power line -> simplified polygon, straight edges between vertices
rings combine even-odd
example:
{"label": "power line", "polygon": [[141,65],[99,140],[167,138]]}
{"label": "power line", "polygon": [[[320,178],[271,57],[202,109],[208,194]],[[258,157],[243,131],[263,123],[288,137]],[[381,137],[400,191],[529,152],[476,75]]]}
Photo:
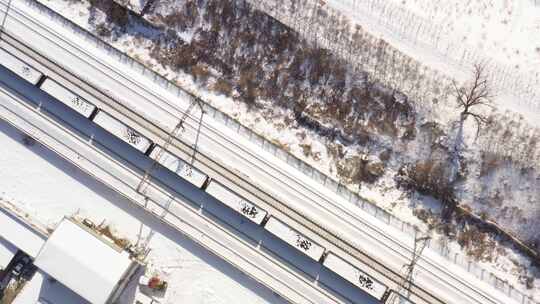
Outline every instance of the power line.
{"label": "power line", "polygon": [[416,230],[414,242],[414,248],[412,253],[412,257],[410,263],[403,265],[403,271],[404,275],[400,283],[397,288],[397,292],[393,293],[389,299],[388,304],[395,304],[399,303],[399,295],[406,295],[406,297],[409,297],[409,293],[413,283],[414,279],[414,269],[417,263],[421,256],[423,251],[427,245],[431,237],[427,236],[417,236],[419,230]]}
{"label": "power line", "polygon": [[[151,175],[158,166],[159,161],[172,142],[177,136],[180,131],[184,132],[184,123],[187,118],[194,107],[198,104],[203,116],[204,111],[202,106],[197,98],[195,97],[183,114],[179,121],[173,130],[168,134],[167,138],[159,150],[157,154],[153,159],[151,165],[145,172],[143,176],[136,189],[136,191],[142,194],[144,193],[143,187],[148,181]],[[198,123],[202,123],[202,116],[200,122]]]}
{"label": "power line", "polygon": [[11,7],[11,4],[12,0],[9,0],[7,4],[6,10],[1,24],[0,25],[0,41],[2,41],[2,37],[4,32],[5,26],[6,21]]}

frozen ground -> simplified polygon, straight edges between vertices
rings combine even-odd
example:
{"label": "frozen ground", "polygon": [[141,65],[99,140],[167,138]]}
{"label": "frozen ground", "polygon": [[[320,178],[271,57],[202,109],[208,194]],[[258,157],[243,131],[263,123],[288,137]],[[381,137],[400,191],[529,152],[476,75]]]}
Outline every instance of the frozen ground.
{"label": "frozen ground", "polygon": [[[145,240],[151,235],[148,247],[152,249],[148,257],[149,271],[162,274],[169,282],[168,293],[161,303],[232,303],[240,301],[247,303],[286,303],[282,299],[276,296],[270,291],[172,229],[140,210],[113,191],[100,184],[50,151],[37,144],[24,143],[22,134],[4,122],[0,120],[0,145],[3,151],[0,155],[0,179],[2,183],[0,187],[0,199],[12,203],[46,225],[54,225],[65,216],[76,216],[80,218],[88,218],[98,224],[105,221],[117,236],[126,238],[135,243],[138,239]],[[132,304],[136,288],[135,284],[131,284],[122,296],[121,304]]]}
{"label": "frozen ground", "polygon": [[359,24],[372,34],[379,36],[401,51],[429,67],[458,80],[464,80],[473,63],[483,61],[489,64],[494,87],[500,95],[496,98],[499,108],[516,112],[530,119],[530,123],[538,126],[540,119],[540,75],[538,68],[540,64],[540,2],[533,0],[487,0],[473,1],[453,0],[441,2],[425,0],[391,0],[387,1],[373,0],[366,1],[348,0],[326,1],[329,6],[348,16],[351,22]]}
{"label": "frozen ground", "polygon": [[[160,33],[133,22],[129,31],[109,41],[115,46],[150,66],[158,72],[193,92],[256,132],[273,141],[299,158],[304,160],[335,179],[340,179],[339,167],[358,154],[366,153],[364,147],[358,146],[344,147],[341,159],[332,154],[333,150],[328,147],[340,148],[312,131],[294,124],[294,112],[273,106],[272,100],[259,100],[261,107],[253,108],[240,101],[232,99],[208,90],[205,86],[199,85],[188,75],[160,64],[149,55],[153,41]],[[471,179],[462,185],[461,199],[479,213],[485,213],[524,239],[534,238],[538,220],[535,214],[538,210],[533,203],[540,195],[533,190],[536,186],[533,179],[526,176],[524,181],[518,177],[509,177],[496,171],[492,180],[497,180],[496,186],[505,183],[512,185],[507,190],[489,189],[471,186],[479,181],[474,175],[480,172],[481,154],[485,152],[497,154],[513,154],[524,155],[528,151],[538,156],[533,140],[539,130],[531,129],[530,124],[539,121],[534,119],[520,120],[515,113],[493,112],[494,119],[498,122],[506,119],[507,123],[490,129],[491,133],[476,142],[474,138],[475,124],[469,121],[465,126],[464,150],[471,149],[467,155],[471,158]],[[400,147],[387,139],[382,145],[390,146],[406,155],[389,166],[383,178],[373,185],[363,184],[359,191],[362,195],[401,218],[410,222],[420,224],[411,207],[425,203],[423,199],[404,197],[403,191],[397,189],[394,180],[398,167],[403,163],[416,159],[428,151],[420,142]],[[441,123],[442,130],[448,134],[439,140],[450,144],[457,136],[453,125],[459,118],[459,112],[448,101],[437,104],[425,104],[416,109],[419,113],[418,123],[428,122],[432,119]],[[90,30],[106,21],[105,16],[95,9],[91,9],[88,2],[83,1],[76,3],[68,1],[42,1],[81,26]],[[485,205],[484,201],[489,200],[499,190],[504,206]],[[528,155],[518,161],[518,167],[536,167],[528,162],[535,160]],[[512,142],[512,149],[500,144],[492,145],[499,141]],[[193,35],[187,32],[181,35],[188,40]],[[527,145],[518,143],[531,140]],[[521,225],[526,220],[530,225]],[[524,199],[515,200],[516,195]],[[483,179],[492,178],[490,174]],[[528,208],[521,208],[524,203]],[[511,176],[516,172],[509,172]],[[353,182],[352,187],[357,189]]]}

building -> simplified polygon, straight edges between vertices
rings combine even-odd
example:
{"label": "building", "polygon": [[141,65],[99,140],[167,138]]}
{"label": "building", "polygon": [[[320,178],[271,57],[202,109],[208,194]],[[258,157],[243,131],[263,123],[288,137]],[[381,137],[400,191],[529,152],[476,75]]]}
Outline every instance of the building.
{"label": "building", "polygon": [[112,302],[117,295],[117,291],[122,289],[128,278],[137,268],[138,264],[129,258],[129,254],[80,223],[65,218],[56,228],[44,244],[34,262],[35,266],[48,275],[60,282],[68,288],[92,304],[104,304]]}
{"label": "building", "polygon": [[34,266],[38,268],[35,274],[25,285],[13,303],[18,304],[59,304],[68,302],[74,304],[106,304],[111,303],[117,298],[128,282],[130,277],[137,271],[139,263],[131,259],[128,253],[117,246],[113,242],[80,223],[68,218],[64,218],[47,238],[38,233],[22,220],[15,215],[0,208],[0,225],[9,229],[1,229],[0,241],[0,261],[7,265],[17,250],[24,252],[34,260]]}

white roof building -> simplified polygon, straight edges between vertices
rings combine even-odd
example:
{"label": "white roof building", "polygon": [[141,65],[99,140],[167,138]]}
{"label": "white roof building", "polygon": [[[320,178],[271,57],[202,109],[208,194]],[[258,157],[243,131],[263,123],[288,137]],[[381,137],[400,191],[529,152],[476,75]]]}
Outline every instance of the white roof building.
{"label": "white roof building", "polygon": [[131,260],[126,252],[122,251],[113,244],[108,242],[91,230],[80,224],[65,218],[57,227],[43,246],[34,263],[38,268],[70,289],[92,304],[103,304],[108,303],[124,281],[136,268],[137,264]]}

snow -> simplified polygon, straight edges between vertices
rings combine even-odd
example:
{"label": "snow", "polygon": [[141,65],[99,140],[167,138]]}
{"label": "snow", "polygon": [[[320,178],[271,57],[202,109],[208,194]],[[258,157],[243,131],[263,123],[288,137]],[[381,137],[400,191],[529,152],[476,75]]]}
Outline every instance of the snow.
{"label": "snow", "polygon": [[25,63],[21,61],[17,58],[5,50],[0,48],[0,64],[4,66],[32,84],[36,84],[38,82],[42,75],[41,73],[32,67]]}
{"label": "snow", "polygon": [[224,186],[213,180],[206,189],[206,192],[214,197],[218,200],[231,208],[235,211],[257,224],[260,225],[267,215],[266,211],[245,199],[240,196]]}
{"label": "snow", "polygon": [[94,304],[87,301],[61,283],[42,271],[38,269],[30,281],[26,283],[22,290],[14,300],[13,304],[26,304],[30,303],[34,304],[54,304],[58,303],[81,304]]}
{"label": "snow", "polygon": [[[39,145],[25,146],[22,142],[23,135],[5,123],[0,121],[0,144],[7,152],[0,154],[0,178],[3,182],[1,193],[3,199],[8,200],[44,223],[54,225],[67,216],[90,219],[95,223],[103,223],[110,226],[116,235],[128,238],[132,243],[147,242],[147,247],[152,249],[148,255],[149,273],[162,273],[169,283],[167,296],[159,301],[163,304],[184,303],[232,303],[241,299],[247,303],[285,303],[285,301],[214,255],[133,205],[122,196],[99,183],[50,151]],[[131,284],[121,297],[119,304],[132,304],[138,288]]]}
{"label": "snow", "polygon": [[6,268],[13,258],[17,251],[17,248],[7,241],[4,238],[0,237],[0,270],[6,269]]}
{"label": "snow", "polygon": [[288,244],[311,258],[316,261],[320,261],[326,249],[321,246],[295,230],[285,224],[274,217],[270,217],[270,218],[265,225],[264,228]]}
{"label": "snow", "polygon": [[41,84],[40,88],[58,100],[59,100],[85,117],[89,118],[92,113],[96,110],[95,106],[62,86],[56,82],[48,78]]}
{"label": "snow", "polygon": [[149,0],[113,0],[116,2],[121,5],[125,6],[137,13],[141,13],[141,12]]}
{"label": "snow", "polygon": [[414,304],[414,303],[407,299],[401,296],[394,293],[392,293],[390,297],[387,301],[388,301],[387,304]]}
{"label": "snow", "polygon": [[88,302],[56,280],[40,270],[37,270],[31,280],[26,283],[21,291],[12,303],[15,304],[54,304],[58,303],[81,304],[94,304],[89,302]]}
{"label": "snow", "polygon": [[112,295],[120,281],[124,279],[130,268],[134,266],[127,253],[111,246],[98,236],[71,220],[63,219],[45,243],[34,262],[36,266],[93,304],[105,304]]}
{"label": "snow", "polygon": [[94,122],[99,125],[112,134],[126,142],[137,149],[143,153],[147,151],[151,144],[151,142],[136,131],[128,127],[108,114],[100,110],[93,120]]}
{"label": "snow", "polygon": [[135,298],[135,303],[140,304],[152,304],[153,299],[149,296],[145,295],[144,293],[140,292],[139,294],[138,292]]}
{"label": "snow", "polygon": [[[255,109],[248,109],[244,104],[225,97],[216,95],[195,84],[190,76],[157,65],[148,55],[148,45],[140,40],[129,35],[124,35],[112,42],[115,47],[123,50],[153,67],[157,71],[176,81],[184,87],[198,94],[214,106],[235,118],[243,125],[248,127],[264,137],[276,142],[297,157],[309,163],[334,179],[338,179],[335,162],[328,154],[324,140],[312,132],[299,130],[293,126],[285,128],[285,120],[291,117],[291,113],[269,106],[262,111]],[[374,186],[363,185],[359,193],[365,198],[374,202],[379,206],[389,211],[401,219],[414,224],[423,225],[412,212],[410,205],[416,205],[417,201],[408,199],[401,190],[397,189],[393,177],[395,170],[391,170]],[[88,6],[83,2],[66,7],[60,0],[46,3],[66,15],[69,19],[86,28],[93,29],[88,19],[81,18]],[[364,19],[353,19],[360,18],[359,14],[353,14],[351,19],[356,20],[375,34],[379,34],[393,43],[392,37],[387,35],[393,32],[384,27],[377,27],[378,21],[366,15]],[[441,105],[434,109],[434,113],[445,121],[452,121],[456,116],[455,109]],[[346,2],[328,2],[337,8],[350,8],[351,1]],[[413,156],[416,149],[425,150],[420,146],[407,146]],[[354,155],[357,151],[356,147],[351,147],[345,152],[349,155]],[[525,218],[532,219],[535,211],[532,210],[526,214]],[[311,147],[311,152],[306,154],[301,146]],[[540,119],[531,119],[529,123],[539,121]],[[462,72],[461,78],[465,77],[468,73]],[[405,43],[407,39],[395,41]],[[432,8],[437,7],[427,2]],[[531,110],[525,113],[532,114]],[[348,10],[352,14],[354,10]],[[414,56],[418,52],[412,52]],[[440,58],[436,57],[438,62]]]}
{"label": "snow", "polygon": [[[230,252],[234,252],[239,257],[231,262],[251,275],[268,274],[263,281],[274,290],[284,291],[285,296],[293,302],[303,303],[311,301],[320,302],[328,302],[315,287],[308,284],[302,279],[292,276],[288,267],[274,267],[275,263],[270,258],[254,249],[245,250],[246,244],[237,241],[237,237],[246,238],[235,233],[241,232],[256,240],[261,239],[262,228],[249,221],[245,220],[238,214],[168,170],[156,170],[156,177],[181,196],[203,205],[203,214],[208,215],[207,211],[237,229],[232,237],[220,227],[215,227],[199,214],[201,206],[197,205],[197,211],[191,209],[188,203],[165,194],[147,192],[153,202],[132,194],[140,179],[129,174],[118,173],[119,168],[103,162],[97,152],[86,144],[84,139],[76,140],[49,125],[43,123],[44,118],[39,115],[33,115],[10,106],[10,102],[6,101],[7,108],[23,116],[25,121],[32,121],[39,129],[35,129],[23,124],[24,128],[56,151],[62,152],[63,157],[71,160],[101,179],[109,185],[113,185],[131,200],[158,216],[163,217],[165,221],[214,250],[219,256],[226,255],[227,259],[231,259]],[[106,142],[107,152],[115,153],[137,164],[141,168],[146,168],[150,159],[144,156],[107,132],[92,127],[93,123],[85,119],[63,104],[56,102],[34,87],[27,85],[23,90],[30,100],[40,100],[42,112],[61,116],[64,123],[68,125],[77,125],[78,129],[96,142]],[[287,255],[286,261],[297,265],[302,270],[306,269],[300,259],[310,259],[316,271],[321,266],[306,256],[277,239],[278,243],[272,249],[282,255]],[[115,182],[101,173],[104,167],[118,175]],[[266,242],[271,233],[263,233],[264,246],[268,247],[270,241]],[[1,113],[18,125],[19,121],[8,114]],[[367,297],[356,292],[358,298]],[[168,208],[170,213],[164,213],[163,208]],[[126,191],[126,183],[132,187]],[[282,282],[283,278],[288,278],[287,283]],[[137,161],[144,158],[142,165]],[[89,163],[96,164],[88,167]],[[339,287],[340,282],[336,280]]]}
{"label": "snow", "polygon": [[338,274],[346,279],[353,284],[357,286],[379,300],[381,300],[387,289],[387,287],[374,279],[349,263],[340,258],[334,254],[331,253],[326,256],[324,263],[324,266]]}
{"label": "snow", "polygon": [[375,36],[379,36],[398,49],[432,69],[439,71],[462,82],[467,77],[474,62],[489,62],[491,77],[498,96],[495,100],[501,110],[508,110],[519,113],[529,119],[529,123],[539,126],[540,116],[540,74],[537,67],[540,63],[540,39],[536,34],[540,28],[540,5],[531,0],[506,1],[502,0],[485,0],[472,2],[459,0],[446,1],[442,4],[427,0],[396,0],[384,1],[328,0],[328,6],[347,16],[350,21],[360,25]]}
{"label": "snow", "polygon": [[[38,235],[33,229],[12,214],[7,212],[5,209],[0,209],[0,231],[0,237],[6,240],[16,247],[23,251],[31,257],[36,257],[38,253],[45,241],[45,239],[42,235]],[[2,197],[0,197],[0,202],[2,201]],[[4,196],[4,192],[2,192],[2,196]]]}
{"label": "snow", "polygon": [[[388,197],[386,198],[382,197],[381,202],[381,203],[390,205],[390,204],[394,202],[392,202],[392,198],[389,199]],[[270,124],[266,124],[266,126],[269,126],[269,132],[277,132],[274,130],[276,130],[275,128],[271,128],[271,126]],[[127,42],[125,41],[127,40],[120,41],[123,43]],[[226,108],[227,107],[226,105],[228,104],[226,104],[222,107]],[[234,103],[231,99],[230,103]],[[131,47],[128,43],[128,48]],[[188,80],[189,82],[189,78],[186,77]],[[389,185],[392,186],[391,182]],[[253,116],[255,116],[254,114]],[[396,196],[398,196],[397,194]],[[133,49],[132,50],[133,52]]]}
{"label": "snow", "polygon": [[160,147],[161,146],[156,146],[152,151],[150,155],[152,159],[157,159],[158,163],[170,170],[194,185],[199,188],[203,186],[208,177],[203,173],[199,170],[190,165],[186,162]]}

